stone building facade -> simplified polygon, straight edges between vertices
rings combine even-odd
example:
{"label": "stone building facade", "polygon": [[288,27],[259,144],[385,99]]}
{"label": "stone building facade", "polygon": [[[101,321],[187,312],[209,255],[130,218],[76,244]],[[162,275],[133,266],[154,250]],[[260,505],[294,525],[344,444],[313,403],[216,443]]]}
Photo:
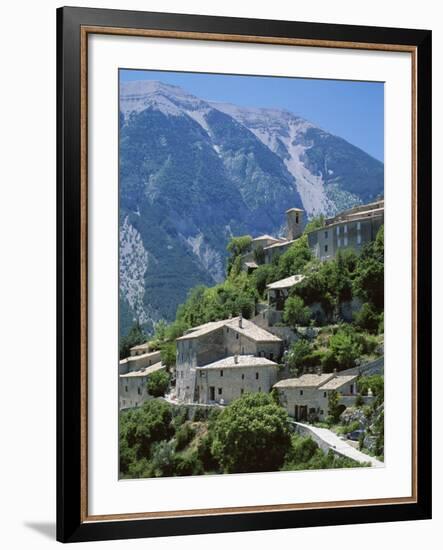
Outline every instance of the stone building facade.
{"label": "stone building facade", "polygon": [[[160,362],[160,351],[146,352],[140,352],[137,350],[133,352],[134,348],[131,348],[130,352],[130,356],[126,358],[119,361],[119,374],[125,374],[129,372],[136,371],[140,370]],[[140,346],[136,346],[137,349]]]}
{"label": "stone building facade", "polygon": [[278,373],[278,364],[264,357],[258,357],[250,355],[236,355],[230,356],[205,366],[196,368],[196,402],[207,404],[227,404],[240,397],[245,393],[269,392],[277,381]]}
{"label": "stone building facade", "polygon": [[177,339],[176,376],[176,397],[178,401],[187,403],[196,401],[198,396],[196,369],[229,357],[244,355],[266,358],[272,361],[277,361],[282,353],[282,343],[281,339],[242,317],[207,323],[189,330],[181,337]]}
{"label": "stone building facade", "polygon": [[346,401],[346,405],[343,403],[343,410],[347,406],[354,402],[357,396],[357,389],[356,385],[357,375],[343,375],[341,376],[333,373],[306,374],[298,378],[292,378],[281,380],[273,386],[278,390],[280,402],[285,408],[290,416],[299,421],[309,420],[307,421],[323,420],[329,415],[329,396],[332,391],[337,391],[342,401]]}
{"label": "stone building facade", "polygon": [[148,394],[147,387],[148,378],[155,372],[166,369],[166,366],[159,362],[153,365],[134,371],[129,371],[126,373],[119,375],[119,404],[120,410],[130,408],[134,408],[140,406],[145,400],[153,398]]}
{"label": "stone building facade", "polygon": [[332,218],[325,220],[325,226],[308,233],[308,243],[313,252],[315,257],[323,261],[334,258],[339,250],[343,250],[349,248],[359,252],[365,244],[369,243],[375,240],[378,231],[384,222],[384,199],[370,204],[360,205],[351,209],[344,211]]}

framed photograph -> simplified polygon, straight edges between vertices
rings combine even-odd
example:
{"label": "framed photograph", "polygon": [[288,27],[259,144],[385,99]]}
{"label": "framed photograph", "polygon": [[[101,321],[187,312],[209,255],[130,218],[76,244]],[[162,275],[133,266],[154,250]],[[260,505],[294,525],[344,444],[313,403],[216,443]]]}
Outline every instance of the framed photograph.
{"label": "framed photograph", "polygon": [[431,518],[431,31],[78,8],[60,8],[57,13],[58,130],[58,454],[57,539],[64,542],[422,519]]}

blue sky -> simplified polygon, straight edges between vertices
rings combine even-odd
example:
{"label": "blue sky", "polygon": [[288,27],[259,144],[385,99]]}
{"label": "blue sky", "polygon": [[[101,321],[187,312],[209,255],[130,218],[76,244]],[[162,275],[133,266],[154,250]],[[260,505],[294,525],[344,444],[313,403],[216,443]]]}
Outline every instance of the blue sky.
{"label": "blue sky", "polygon": [[345,139],[381,161],[384,159],[384,83],[273,77],[226,75],[199,73],[186,73],[163,71],[129,70],[120,70],[121,80],[159,80],[166,83],[180,86],[201,99],[233,103],[242,106],[284,108],[308,120],[329,132]]}

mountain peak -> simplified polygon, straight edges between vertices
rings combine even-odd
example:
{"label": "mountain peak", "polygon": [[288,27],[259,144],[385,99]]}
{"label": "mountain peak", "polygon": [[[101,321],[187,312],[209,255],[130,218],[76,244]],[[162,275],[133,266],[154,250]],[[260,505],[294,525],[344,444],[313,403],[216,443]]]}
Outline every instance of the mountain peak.
{"label": "mountain peak", "polygon": [[120,109],[126,117],[130,112],[140,112],[150,107],[154,107],[166,114],[176,116],[182,115],[184,111],[193,111],[210,107],[204,101],[189,93],[179,86],[164,83],[159,81],[149,80],[142,80],[138,81],[128,81],[120,83]]}

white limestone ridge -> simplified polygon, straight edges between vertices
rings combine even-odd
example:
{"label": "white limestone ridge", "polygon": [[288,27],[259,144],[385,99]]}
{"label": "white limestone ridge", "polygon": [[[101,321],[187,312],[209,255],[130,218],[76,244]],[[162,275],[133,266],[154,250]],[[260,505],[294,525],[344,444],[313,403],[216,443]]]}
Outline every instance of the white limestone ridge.
{"label": "white limestone ridge", "polygon": [[225,103],[211,102],[213,107],[231,116],[252,131],[260,141],[275,153],[282,158],[288,170],[294,178],[296,188],[302,200],[304,209],[309,217],[321,214],[331,214],[335,212],[335,205],[327,196],[325,189],[325,183],[322,176],[313,174],[305,165],[303,161],[303,155],[313,144],[306,144],[303,136],[309,128],[316,128],[313,124],[301,118],[286,110],[263,108],[247,108]]}
{"label": "white limestone ridge", "polygon": [[[182,116],[187,115],[197,122],[211,138],[211,130],[206,120],[207,113],[213,108],[228,115],[251,131],[268,148],[282,158],[287,169],[294,179],[294,185],[302,200],[304,209],[309,217],[321,214],[332,214],[336,210],[333,202],[328,198],[323,177],[312,173],[304,164],[303,155],[310,146],[302,138],[308,128],[316,128],[313,124],[286,110],[267,108],[250,108],[224,103],[205,101],[194,96],[180,87],[156,81],[144,80],[122,82],[120,88],[120,107],[125,119],[133,112],[138,113],[149,108],[155,109],[168,116]],[[221,156],[220,146],[214,143],[212,148]]]}

